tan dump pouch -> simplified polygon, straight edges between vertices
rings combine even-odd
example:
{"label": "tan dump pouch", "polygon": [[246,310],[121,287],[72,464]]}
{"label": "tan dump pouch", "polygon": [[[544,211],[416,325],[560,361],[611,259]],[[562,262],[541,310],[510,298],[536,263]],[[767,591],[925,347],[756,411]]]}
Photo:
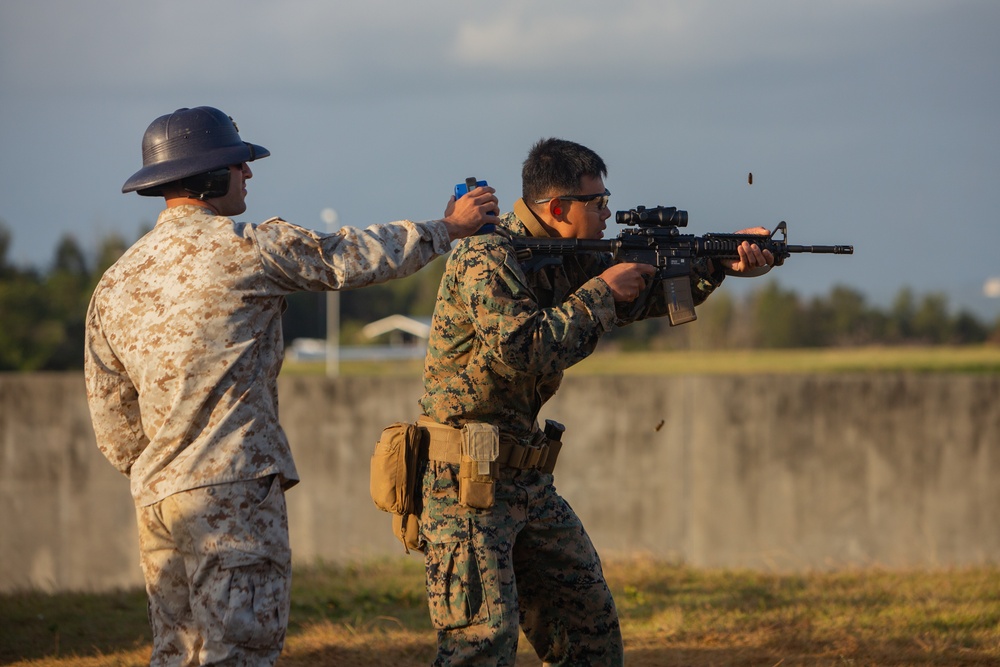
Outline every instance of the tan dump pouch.
{"label": "tan dump pouch", "polygon": [[411,512],[414,506],[413,495],[420,448],[421,430],[414,424],[397,422],[383,429],[371,459],[370,484],[370,492],[374,503],[380,510],[401,515]]}
{"label": "tan dump pouch", "polygon": [[379,509],[393,514],[393,532],[402,543],[407,553],[412,549],[422,551],[424,544],[420,537],[417,501],[420,491],[416,479],[424,430],[413,424],[397,422],[383,429],[372,456],[370,474],[370,492],[374,503]]}

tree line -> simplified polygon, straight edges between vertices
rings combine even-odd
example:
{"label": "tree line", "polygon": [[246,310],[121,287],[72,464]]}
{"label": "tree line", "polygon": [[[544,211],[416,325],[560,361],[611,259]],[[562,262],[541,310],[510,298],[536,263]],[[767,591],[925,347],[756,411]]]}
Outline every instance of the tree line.
{"label": "tree line", "polygon": [[[722,290],[697,309],[698,321],[672,329],[664,318],[643,321],[610,333],[609,344],[622,349],[683,349],[772,348],[920,344],[924,345],[1000,343],[1000,318],[989,323],[964,310],[953,314],[943,294],[917,294],[902,288],[888,309],[870,305],[863,294],[845,286],[834,286],[828,294],[807,299],[771,280],[745,297],[737,298]],[[82,368],[86,310],[99,277],[131,245],[117,234],[105,236],[91,252],[86,252],[72,235],[65,235],[57,245],[48,269],[16,267],[8,256],[12,235],[0,220],[0,371],[70,370]],[[340,293],[342,344],[367,344],[360,330],[365,324],[393,314],[430,317],[445,262],[441,257],[409,278]],[[282,323],[286,344],[297,337],[324,338],[326,298],[322,293],[290,294]]]}

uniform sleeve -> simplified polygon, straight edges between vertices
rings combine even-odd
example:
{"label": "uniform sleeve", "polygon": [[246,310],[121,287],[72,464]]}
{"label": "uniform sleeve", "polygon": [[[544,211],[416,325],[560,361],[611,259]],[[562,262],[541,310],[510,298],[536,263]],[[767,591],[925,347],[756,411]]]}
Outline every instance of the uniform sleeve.
{"label": "uniform sleeve", "polygon": [[137,389],[126,373],[122,364],[115,355],[103,332],[95,295],[88,311],[86,330],[85,359],[85,375],[88,403],[99,449],[116,469],[128,476],[133,465],[149,443],[141,424]]}
{"label": "uniform sleeve", "polygon": [[[699,258],[693,261],[689,279],[694,306],[702,304],[722,283],[725,277],[725,273],[721,266],[716,266],[714,271],[709,271],[708,260],[704,258]],[[654,317],[661,317],[667,315],[669,311],[669,297],[667,296],[666,283],[662,282],[655,286],[653,292],[644,306],[637,315],[632,303],[626,303],[618,304],[618,325],[623,326],[631,322]]]}
{"label": "uniform sleeve", "polygon": [[275,218],[250,228],[245,232],[254,238],[265,270],[273,281],[289,291],[318,291],[356,288],[407,276],[417,271],[436,257],[450,251],[450,239],[442,221],[416,222],[402,221],[373,225],[364,229],[345,227],[332,234],[322,234]]}
{"label": "uniform sleeve", "polygon": [[458,264],[446,274],[455,280],[454,288],[459,298],[467,307],[478,338],[495,361],[521,373],[537,374],[558,372],[584,359],[593,352],[601,336],[612,328],[615,322],[614,303],[608,286],[601,278],[592,278],[561,303],[549,308],[541,308],[528,286],[523,272],[508,244],[494,240],[480,241],[475,238],[467,242],[460,242],[451,261]]}
{"label": "uniform sleeve", "polygon": [[713,262],[714,271],[709,271],[709,260],[705,258],[700,258],[693,261],[690,277],[693,298],[696,306],[704,302],[722,283],[726,276],[725,271],[719,262]]}

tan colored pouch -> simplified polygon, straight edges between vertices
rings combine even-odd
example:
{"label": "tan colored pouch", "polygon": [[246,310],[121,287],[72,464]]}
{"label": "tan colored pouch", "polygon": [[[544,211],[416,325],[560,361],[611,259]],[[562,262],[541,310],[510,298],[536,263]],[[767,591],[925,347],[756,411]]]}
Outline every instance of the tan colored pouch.
{"label": "tan colored pouch", "polygon": [[420,533],[420,528],[419,515],[415,514],[408,514],[404,515],[394,514],[392,518],[393,520],[393,531],[397,538],[403,543],[404,549],[407,554],[412,550],[420,552],[423,552],[426,546],[426,542],[422,537]]}
{"label": "tan colored pouch", "polygon": [[462,429],[462,453],[459,478],[459,502],[466,506],[479,509],[487,509],[493,506],[495,497],[495,480],[498,476],[499,468],[497,461],[499,454],[499,432],[495,425],[472,422],[464,425]]}
{"label": "tan colored pouch", "polygon": [[370,481],[370,492],[374,503],[379,509],[393,514],[393,532],[403,544],[406,554],[411,550],[424,551],[425,541],[420,537],[418,499],[420,492],[417,476],[423,431],[414,424],[397,422],[384,429],[377,443],[371,460]]}
{"label": "tan colored pouch", "polygon": [[370,492],[374,503],[380,510],[400,515],[404,515],[413,512],[415,506],[416,478],[421,438],[421,430],[414,424],[397,422],[383,429],[381,436],[377,443],[371,460],[370,483]]}

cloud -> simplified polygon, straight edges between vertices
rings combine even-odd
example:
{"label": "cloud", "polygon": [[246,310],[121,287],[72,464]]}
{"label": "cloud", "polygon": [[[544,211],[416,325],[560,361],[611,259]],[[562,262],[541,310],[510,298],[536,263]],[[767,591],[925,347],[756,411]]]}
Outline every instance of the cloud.
{"label": "cloud", "polygon": [[[676,204],[690,209],[698,229],[728,230],[730,221],[788,221],[797,240],[815,242],[855,242],[859,252],[847,262],[799,261],[782,273],[802,288],[848,278],[872,292],[919,280],[935,288],[960,283],[976,295],[995,264],[998,156],[996,112],[1000,99],[999,3],[971,0],[839,0],[833,4],[792,0],[566,0],[477,2],[372,0],[175,0],[166,4],[127,0],[0,0],[0,88],[5,122],[0,127],[0,216],[13,226],[15,257],[47,262],[54,240],[66,231],[97,237],[111,227],[131,234],[152,203],[118,195],[122,180],[138,167],[138,139],[149,120],[182,105],[211,104],[234,114],[249,138],[273,149],[276,159],[263,162],[253,183],[253,210],[322,225],[317,212],[333,204],[347,223],[439,214],[438,193],[472,172],[514,194],[524,150],[540,136],[565,136],[592,146],[609,161],[618,204]],[[898,239],[931,236],[939,240],[899,253]],[[54,164],[71,170],[54,195],[49,177]]]}
{"label": "cloud", "polygon": [[744,67],[750,62],[801,62],[844,52],[845,43],[870,44],[879,27],[933,10],[932,0],[847,0],[836,3],[804,3],[788,0],[748,3],[742,0],[675,0],[620,0],[612,5],[602,0],[509,0],[505,2],[460,4],[447,0],[402,3],[385,0],[289,0],[279,3],[263,0],[174,0],[169,3],[139,3],[123,0],[92,0],[70,3],[40,0],[0,4],[0,80],[7,89],[142,89],[175,85],[225,88],[276,86],[319,89],[340,86],[361,90],[411,83],[415,73],[429,85],[456,88],[487,74],[509,82],[557,83],[618,79],[657,81],[697,76],[712,70]]}

